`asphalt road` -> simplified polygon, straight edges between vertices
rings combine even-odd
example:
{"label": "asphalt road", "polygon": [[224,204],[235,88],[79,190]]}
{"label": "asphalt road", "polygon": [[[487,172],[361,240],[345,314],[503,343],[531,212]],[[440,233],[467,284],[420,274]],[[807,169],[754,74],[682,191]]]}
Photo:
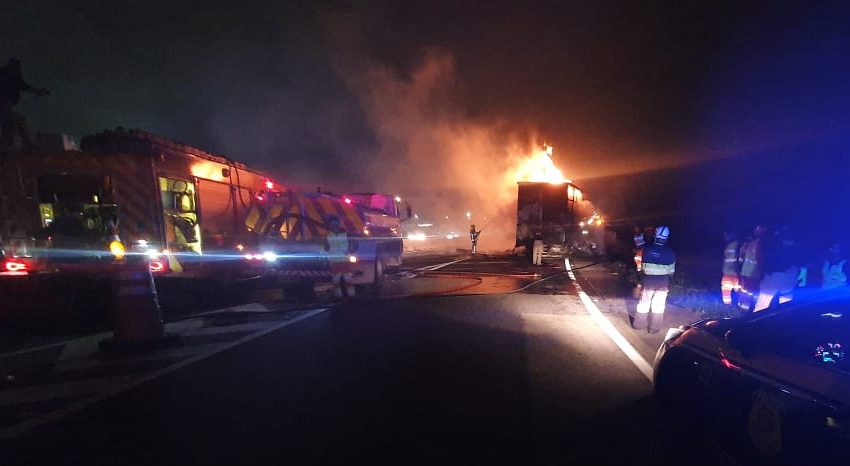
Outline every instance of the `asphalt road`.
{"label": "asphalt road", "polygon": [[664,416],[651,396],[651,384],[600,329],[576,296],[576,289],[563,274],[520,293],[361,301],[339,306],[188,366],[95,405],[84,412],[35,429],[0,446],[3,464],[340,464],[344,463],[443,464],[724,464],[725,456],[701,435]]}

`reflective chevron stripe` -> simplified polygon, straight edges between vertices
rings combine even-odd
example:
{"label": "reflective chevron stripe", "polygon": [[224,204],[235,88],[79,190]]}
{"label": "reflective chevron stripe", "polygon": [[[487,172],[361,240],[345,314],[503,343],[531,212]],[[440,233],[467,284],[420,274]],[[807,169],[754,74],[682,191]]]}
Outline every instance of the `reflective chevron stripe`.
{"label": "reflective chevron stripe", "polygon": [[675,272],[675,263],[671,264],[665,264],[643,263],[643,267],[645,275],[655,275],[653,276],[670,275]]}

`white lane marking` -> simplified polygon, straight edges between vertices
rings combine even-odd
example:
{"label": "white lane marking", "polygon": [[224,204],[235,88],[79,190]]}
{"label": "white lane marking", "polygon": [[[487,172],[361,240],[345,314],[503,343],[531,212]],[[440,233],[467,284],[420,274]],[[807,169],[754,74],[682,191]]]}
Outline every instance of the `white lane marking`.
{"label": "white lane marking", "polygon": [[[138,355],[132,355],[119,359],[115,359],[101,360],[89,358],[78,360],[64,361],[60,361],[54,366],[53,371],[59,373],[84,370],[96,368],[120,367],[129,364],[134,364],[143,363],[168,359],[174,359],[188,357],[214,350],[227,342],[217,342],[208,344],[196,345],[165,349],[148,352]],[[0,391],[0,397],[5,395],[6,391]],[[138,376],[138,373],[133,375]]]}
{"label": "white lane marking", "polygon": [[322,308],[309,311],[297,317],[244,337],[205,353],[186,359],[175,364],[146,374],[134,380],[117,385],[106,391],[56,410],[41,416],[34,417],[15,425],[0,429],[0,440],[10,439],[39,426],[54,422],[73,414],[80,412],[97,403],[113,397],[143,384],[201,361],[222,352],[283,328],[326,311],[330,308]]}
{"label": "white lane marking", "polygon": [[215,326],[192,329],[181,333],[181,336],[212,336],[222,334],[242,332],[247,332],[255,330],[261,330],[268,326],[268,322],[259,321],[261,322],[255,322],[243,324],[238,324],[226,326]]}
{"label": "white lane marking", "polygon": [[[632,362],[641,373],[652,383],[653,378],[653,368],[638,352],[602,313],[590,297],[583,291],[579,289],[578,294],[580,299],[589,313],[596,323]],[[574,273],[568,259],[565,259],[565,265],[572,280],[576,282]],[[579,283],[574,283],[577,287]]]}
{"label": "white lane marking", "polygon": [[73,398],[87,395],[100,391],[105,384],[119,384],[129,382],[136,378],[139,374],[93,378],[84,380],[35,386],[28,386],[11,389],[4,389],[0,394],[0,407],[11,406],[23,403],[47,401],[59,398]]}

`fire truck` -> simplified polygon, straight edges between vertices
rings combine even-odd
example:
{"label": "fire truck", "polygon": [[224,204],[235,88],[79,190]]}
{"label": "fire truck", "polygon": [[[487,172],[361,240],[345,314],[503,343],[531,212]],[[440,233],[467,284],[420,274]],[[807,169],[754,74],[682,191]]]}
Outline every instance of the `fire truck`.
{"label": "fire truck", "polygon": [[2,267],[0,279],[13,279],[74,272],[89,274],[108,273],[108,265],[126,254],[148,254],[151,258],[151,271],[160,278],[210,278],[223,282],[239,279],[251,271],[245,267],[239,250],[242,242],[251,237],[243,222],[256,198],[279,189],[279,185],[264,174],[232,160],[146,132],[118,129],[83,138],[79,149],[66,146],[36,144],[32,150],[3,153],[2,188]]}
{"label": "fire truck", "polygon": [[269,193],[249,211],[246,221],[249,230],[257,236],[250,249],[245,251],[245,257],[254,263],[260,274],[276,276],[287,288],[309,293],[317,282],[329,281],[331,276],[328,258],[325,252],[325,238],[328,232],[327,221],[330,216],[336,216],[353,244],[353,250],[349,258],[352,281],[356,286],[378,288],[386,270],[401,266],[403,249],[400,224],[412,215],[409,205],[402,213],[399,197],[375,193],[337,195],[330,193],[287,190]]}

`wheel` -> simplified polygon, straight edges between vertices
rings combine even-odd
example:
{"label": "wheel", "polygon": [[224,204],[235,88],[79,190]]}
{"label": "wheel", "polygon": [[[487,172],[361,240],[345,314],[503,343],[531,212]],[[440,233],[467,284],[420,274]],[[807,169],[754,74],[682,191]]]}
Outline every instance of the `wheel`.
{"label": "wheel", "polygon": [[384,273],[384,266],[382,257],[377,257],[375,262],[374,269],[374,277],[372,285],[372,291],[376,296],[380,291],[381,285]]}

